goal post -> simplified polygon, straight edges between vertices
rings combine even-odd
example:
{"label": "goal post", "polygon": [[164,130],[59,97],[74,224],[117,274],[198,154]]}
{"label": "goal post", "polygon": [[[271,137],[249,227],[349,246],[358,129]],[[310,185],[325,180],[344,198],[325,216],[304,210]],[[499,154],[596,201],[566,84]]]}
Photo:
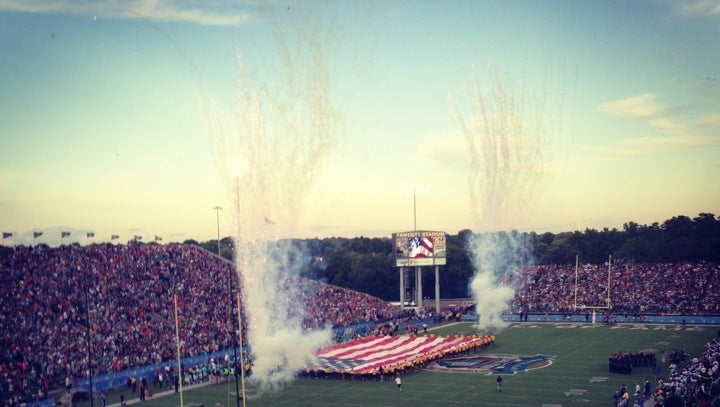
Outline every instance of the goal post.
{"label": "goal post", "polygon": [[605,305],[587,304],[578,304],[577,299],[579,283],[579,255],[576,255],[575,270],[575,276],[574,299],[573,304],[575,309],[592,309],[592,323],[596,323],[596,314],[598,309],[609,309],[612,307],[611,296],[611,281],[612,259],[612,255],[608,256],[607,266],[608,266],[607,270],[606,293]]}

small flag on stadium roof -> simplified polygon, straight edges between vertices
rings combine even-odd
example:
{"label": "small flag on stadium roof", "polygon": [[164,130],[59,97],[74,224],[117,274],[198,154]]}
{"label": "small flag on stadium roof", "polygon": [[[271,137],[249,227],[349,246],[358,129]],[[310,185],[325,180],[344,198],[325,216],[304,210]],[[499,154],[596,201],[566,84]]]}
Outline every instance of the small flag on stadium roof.
{"label": "small flag on stadium roof", "polygon": [[2,233],[3,239],[8,238],[13,236],[13,233],[9,232],[4,232]]}
{"label": "small flag on stadium roof", "polygon": [[43,235],[43,232],[34,232],[33,235],[34,238],[37,238]]}
{"label": "small flag on stadium roof", "polygon": [[111,236],[111,240],[119,239],[119,235],[114,234],[112,235]]}
{"label": "small flag on stadium roof", "polygon": [[72,233],[68,232],[63,231],[62,233],[61,231],[61,238],[64,238],[70,236],[70,234]]}
{"label": "small flag on stadium roof", "polygon": [[156,234],[154,240],[157,241],[162,241],[162,237],[161,237],[157,235]]}
{"label": "small flag on stadium roof", "polygon": [[265,224],[270,225],[275,225],[275,222],[271,219],[267,217],[265,217],[264,220],[265,220]]}
{"label": "small flag on stadium roof", "polygon": [[87,238],[94,238],[95,235],[94,232],[87,232]]}

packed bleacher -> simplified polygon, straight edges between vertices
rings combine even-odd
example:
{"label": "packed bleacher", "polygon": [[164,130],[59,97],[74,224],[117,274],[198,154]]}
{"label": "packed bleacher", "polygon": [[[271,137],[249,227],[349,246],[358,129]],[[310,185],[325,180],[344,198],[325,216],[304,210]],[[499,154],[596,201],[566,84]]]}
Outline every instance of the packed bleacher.
{"label": "packed bleacher", "polygon": [[[181,356],[194,356],[232,347],[232,324],[229,287],[230,278],[234,279],[234,287],[239,287],[237,276],[232,265],[196,246],[175,244],[163,245],[108,245],[82,246],[74,245],[51,248],[45,246],[4,248],[0,257],[2,279],[0,323],[2,360],[0,364],[0,392],[3,400],[46,396],[54,383],[69,379],[88,377],[88,326],[92,343],[93,374],[97,375],[173,359],[175,355],[174,296],[178,296],[179,312],[184,331],[193,333],[181,338]],[[371,321],[379,322],[392,319],[402,314],[399,308],[369,295],[300,278],[300,303],[305,304],[307,313],[303,321],[304,328],[309,329]]]}
{"label": "packed bleacher", "polygon": [[301,302],[306,305],[306,314],[303,320],[303,329],[314,329],[326,327],[329,321],[334,328],[371,321],[377,323],[388,321],[397,318],[402,312],[398,307],[370,295],[311,280],[304,279],[305,288],[302,292]]}
{"label": "packed bleacher", "polygon": [[[88,338],[92,341],[92,372],[96,375],[175,359],[174,296],[178,297],[180,319],[184,331],[193,333],[181,337],[183,356],[201,355],[232,348],[234,332],[229,281],[239,288],[239,282],[232,264],[196,246],[175,244],[141,244],[82,246],[0,248],[0,354],[0,392],[3,402],[46,396],[51,387],[68,379],[88,377]],[[694,314],[719,311],[720,264],[716,263],[650,264],[620,264],[612,266],[610,284],[613,312]],[[503,280],[517,289],[510,306],[512,312],[566,312],[574,309],[574,304],[606,305],[608,273],[607,265],[582,265],[577,274],[582,281],[575,293],[575,266],[544,265],[507,273]],[[291,280],[299,284],[299,302],[305,306],[302,328],[339,327],[368,322],[373,326],[372,334],[387,334],[389,326],[397,327],[396,321],[414,317],[397,307],[369,295],[302,278]]]}
{"label": "packed bleacher", "polygon": [[607,265],[580,265],[576,271],[575,265],[542,265],[507,273],[503,278],[503,283],[517,289],[509,308],[514,312],[560,313],[576,311],[575,305],[590,307],[607,307],[608,279],[609,283],[612,312],[618,314],[657,314],[695,315],[707,313],[720,313],[720,263],[678,263],[634,264],[618,262],[610,267],[609,277]]}
{"label": "packed bleacher", "polygon": [[[2,369],[7,369],[14,388],[23,391],[55,377],[85,377],[89,374],[87,361],[88,327],[93,340],[93,372],[100,374],[170,358],[174,355],[174,331],[170,325],[174,294],[182,288],[187,290],[183,296],[183,312],[206,316],[189,322],[196,334],[185,338],[184,352],[200,352],[229,347],[230,320],[227,307],[217,307],[213,302],[223,299],[223,277],[227,282],[230,268],[211,256],[204,256],[197,247],[174,245],[107,245],[87,247],[73,245],[52,249],[42,246],[36,248],[18,247],[2,258],[3,277],[8,279],[2,294],[3,311],[0,320],[3,329],[2,348],[6,352]],[[17,370],[18,364],[30,366],[25,372]]]}

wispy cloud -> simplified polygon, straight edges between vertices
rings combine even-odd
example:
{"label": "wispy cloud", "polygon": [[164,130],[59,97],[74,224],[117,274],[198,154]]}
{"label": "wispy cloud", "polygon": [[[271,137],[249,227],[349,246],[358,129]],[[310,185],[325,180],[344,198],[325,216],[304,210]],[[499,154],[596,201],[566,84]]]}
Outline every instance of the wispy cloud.
{"label": "wispy cloud", "polygon": [[655,130],[655,134],[624,138],[610,145],[602,146],[596,146],[594,150],[603,154],[615,156],[636,155],[652,153],[662,151],[720,145],[720,138],[716,131],[720,122],[720,112],[694,119],[679,120],[671,118],[672,110],[658,101],[655,95],[651,93],[641,95],[604,103],[598,105],[598,111],[616,117],[644,121],[651,129]]}
{"label": "wispy cloud", "polygon": [[225,3],[194,1],[190,0],[184,1],[134,0],[129,1],[109,0],[92,1],[84,0],[75,1],[63,0],[58,1],[50,0],[0,0],[0,11],[27,13],[90,16],[98,18],[137,18],[158,21],[164,21],[187,22],[202,25],[225,26],[246,24],[250,19],[250,13],[238,11],[237,7],[229,8],[220,6]]}
{"label": "wispy cloud", "polygon": [[648,136],[633,138],[621,139],[620,144],[627,147],[625,151],[631,153],[642,153],[652,151],[701,147],[716,145],[719,141],[718,137],[697,135],[686,135],[660,136]]}
{"label": "wispy cloud", "polygon": [[659,3],[668,7],[672,10],[674,14],[686,17],[694,18],[695,17],[716,16],[720,16],[720,0],[686,0],[682,1],[672,0],[660,0]]}
{"label": "wispy cloud", "polygon": [[686,124],[670,119],[666,117],[652,117],[648,119],[648,124],[653,128],[661,131],[667,133],[680,133],[690,130]]}
{"label": "wispy cloud", "polygon": [[713,128],[717,130],[720,126],[720,112],[717,112],[701,117],[693,122],[697,125],[701,127]]}
{"label": "wispy cloud", "polygon": [[612,161],[614,157],[647,155],[647,154],[691,148],[706,147],[716,146],[720,145],[720,136],[698,135],[689,135],[682,135],[646,136],[622,139],[612,144],[595,146],[588,149],[597,155],[588,159],[592,162],[599,162]]}
{"label": "wispy cloud", "polygon": [[615,101],[603,103],[599,105],[598,110],[602,112],[616,117],[633,118],[652,118],[666,113],[666,108],[658,103],[654,95],[649,93],[643,95],[631,97]]}

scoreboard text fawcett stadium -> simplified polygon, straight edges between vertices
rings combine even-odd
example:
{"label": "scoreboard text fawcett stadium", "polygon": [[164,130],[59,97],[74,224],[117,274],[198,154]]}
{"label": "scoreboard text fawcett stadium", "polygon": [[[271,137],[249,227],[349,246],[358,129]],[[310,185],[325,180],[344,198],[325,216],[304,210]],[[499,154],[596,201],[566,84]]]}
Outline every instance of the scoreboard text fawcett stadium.
{"label": "scoreboard text fawcett stadium", "polygon": [[395,252],[396,267],[446,265],[446,233],[439,231],[412,231],[396,233],[392,234]]}

